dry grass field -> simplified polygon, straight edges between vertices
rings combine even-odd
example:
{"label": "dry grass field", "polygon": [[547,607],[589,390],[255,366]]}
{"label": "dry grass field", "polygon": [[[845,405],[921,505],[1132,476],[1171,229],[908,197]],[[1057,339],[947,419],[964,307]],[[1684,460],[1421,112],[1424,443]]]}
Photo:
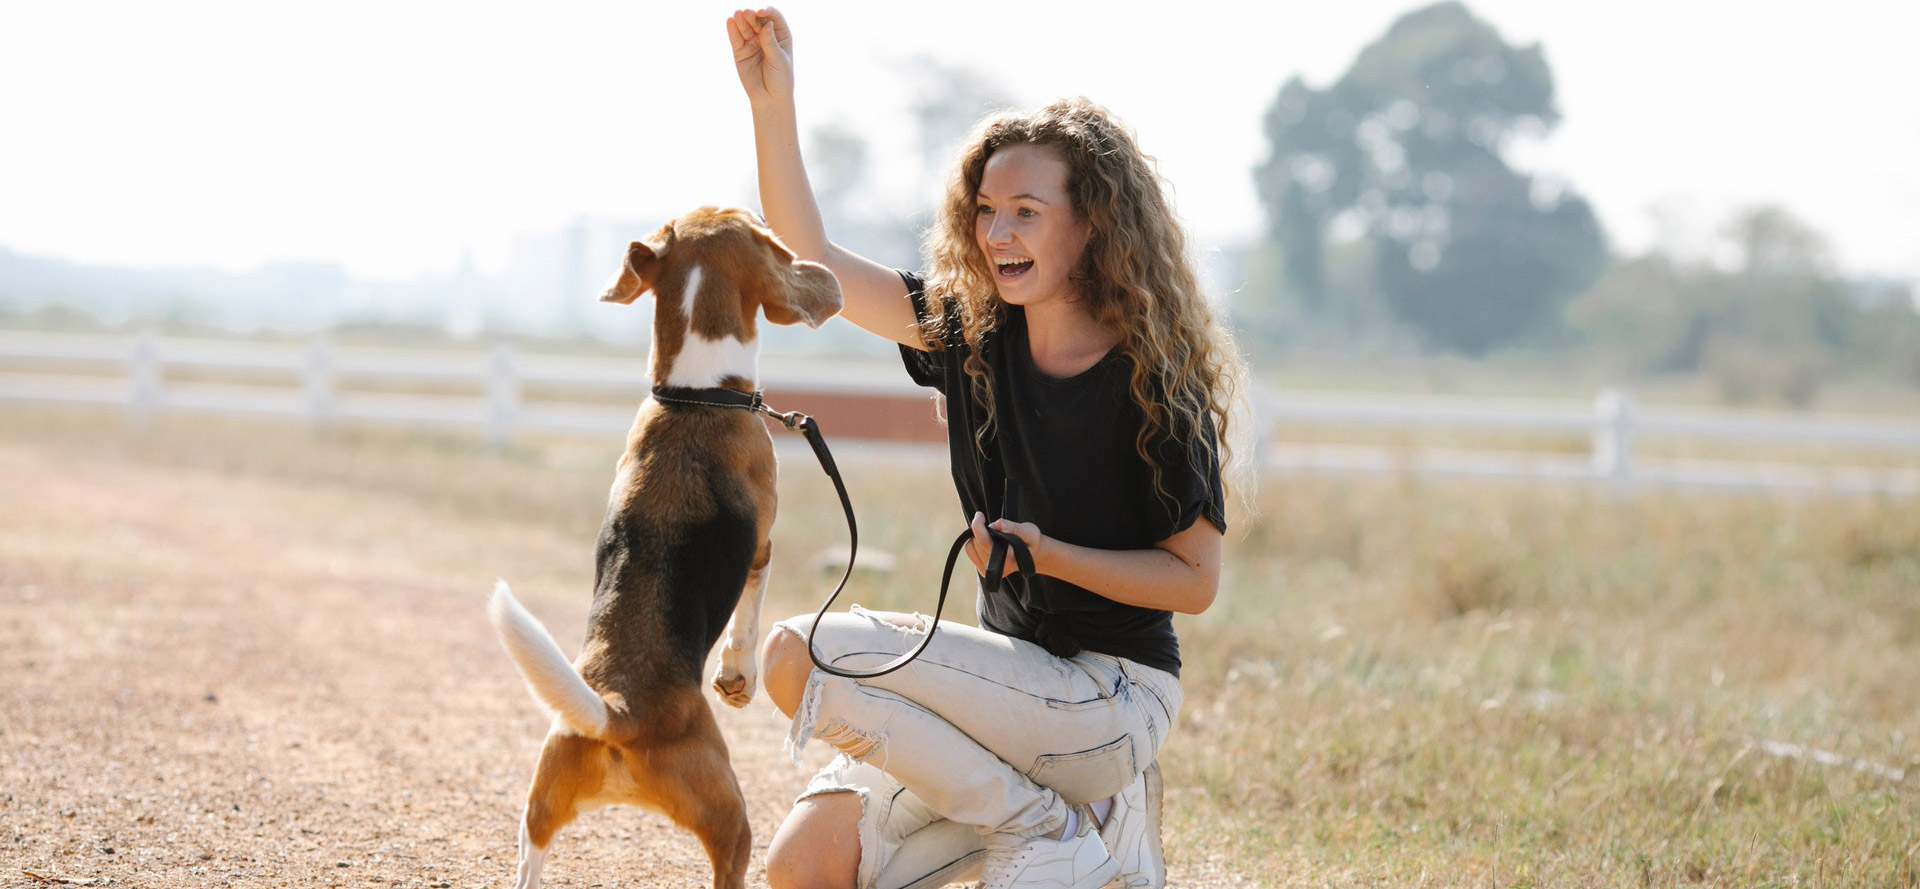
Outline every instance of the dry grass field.
{"label": "dry grass field", "polygon": [[[1617,497],[1581,488],[1271,477],[1230,535],[1228,585],[1209,614],[1183,621],[1188,707],[1164,756],[1173,886],[1920,886],[1920,503],[1655,493]],[[618,441],[532,442],[492,455],[473,439],[307,429],[277,423],[166,419],[136,429],[114,414],[0,407],[0,886],[510,886],[516,814],[545,722],[492,637],[481,610],[494,578],[504,576],[569,649],[580,639],[591,578],[591,547]],[[862,545],[898,556],[896,574],[862,576],[848,598],[881,607],[928,607],[956,515],[942,470],[877,459],[837,446],[862,518]],[[618,808],[589,814],[562,834],[547,873],[554,886],[703,886],[707,867],[695,842],[657,816]],[[810,609],[829,586],[814,560],[846,539],[830,490],[802,449],[786,457],[770,613]],[[758,854],[805,776],[779,753],[784,723],[762,698],[744,711],[718,708],[751,808]]]}

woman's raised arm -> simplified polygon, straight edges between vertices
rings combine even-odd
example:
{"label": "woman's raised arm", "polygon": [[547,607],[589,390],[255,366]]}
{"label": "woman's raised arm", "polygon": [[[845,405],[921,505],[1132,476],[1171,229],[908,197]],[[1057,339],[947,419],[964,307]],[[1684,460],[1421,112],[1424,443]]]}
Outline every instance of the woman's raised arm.
{"label": "woman's raised arm", "polygon": [[799,258],[823,263],[838,277],[843,296],[843,315],[865,330],[915,348],[925,348],[904,283],[894,270],[833,244],[828,238],[803,162],[794,102],[793,35],[783,15],[777,9],[737,10],[727,22],[736,67],[752,110],[762,209],[771,228]]}

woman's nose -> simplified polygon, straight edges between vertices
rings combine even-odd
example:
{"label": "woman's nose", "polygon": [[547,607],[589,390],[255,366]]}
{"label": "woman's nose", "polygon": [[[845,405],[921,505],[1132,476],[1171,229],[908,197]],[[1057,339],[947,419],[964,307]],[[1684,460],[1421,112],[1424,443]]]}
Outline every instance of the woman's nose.
{"label": "woman's nose", "polygon": [[990,218],[988,230],[986,236],[986,240],[989,245],[998,246],[1009,244],[1011,239],[1010,229],[1002,223],[1002,219],[997,215]]}

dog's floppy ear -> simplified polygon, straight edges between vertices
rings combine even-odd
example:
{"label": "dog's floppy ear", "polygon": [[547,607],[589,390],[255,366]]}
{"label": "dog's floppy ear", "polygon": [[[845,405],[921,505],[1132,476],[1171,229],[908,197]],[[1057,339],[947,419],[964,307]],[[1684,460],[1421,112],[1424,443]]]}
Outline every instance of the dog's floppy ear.
{"label": "dog's floppy ear", "polygon": [[652,288],[658,276],[664,254],[645,241],[632,241],[621,267],[608,282],[599,299],[603,302],[629,304],[642,293]]}
{"label": "dog's floppy ear", "polygon": [[803,322],[816,329],[842,308],[842,294],[836,277],[824,266],[818,263],[796,259],[792,252],[766,232],[757,228],[755,232],[769,250],[771,280],[761,295],[762,311],[769,322],[785,325]]}
{"label": "dog's floppy ear", "polygon": [[771,299],[763,302],[763,311],[769,321],[778,324],[791,324],[803,322],[816,328],[841,310],[843,299],[837,278],[823,265],[811,261],[794,260],[789,267],[784,288],[785,300]]}

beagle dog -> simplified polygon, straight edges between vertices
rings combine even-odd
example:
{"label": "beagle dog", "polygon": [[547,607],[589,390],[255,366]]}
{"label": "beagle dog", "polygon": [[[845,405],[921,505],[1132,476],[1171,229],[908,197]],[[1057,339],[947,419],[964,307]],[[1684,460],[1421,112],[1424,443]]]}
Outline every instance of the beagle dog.
{"label": "beagle dog", "polygon": [[596,550],[597,572],[585,643],[571,664],[544,626],[520,605],[502,581],[488,604],[489,619],[537,700],[554,714],[527,798],[519,835],[518,889],[535,889],[550,841],[580,812],[621,802],[658,810],[700,838],[712,863],[716,889],[743,888],[750,852],[750,828],[724,740],[702,693],[701,670],[723,629],[727,640],[710,687],[735,708],[748,703],[756,687],[754,656],[776,504],[775,459],[768,429],[748,401],[757,406],[757,314],[776,324],[821,324],[841,308],[840,285],[823,265],[799,260],[746,210],[703,207],[634,242],[600,300],[627,304],[650,289],[655,296],[650,369],[655,393],[641,404],[618,463]]}

